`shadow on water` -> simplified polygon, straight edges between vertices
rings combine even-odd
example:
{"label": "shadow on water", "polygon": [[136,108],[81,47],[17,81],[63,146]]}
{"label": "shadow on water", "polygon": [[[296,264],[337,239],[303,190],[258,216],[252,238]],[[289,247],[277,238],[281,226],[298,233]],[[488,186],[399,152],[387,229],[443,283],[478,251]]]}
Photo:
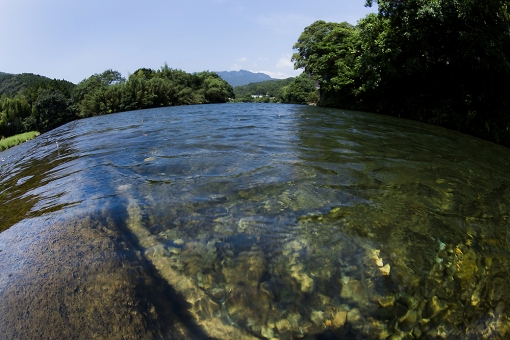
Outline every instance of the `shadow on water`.
{"label": "shadow on water", "polygon": [[[138,300],[141,304],[141,310],[150,311],[152,305],[155,309],[154,315],[158,315],[156,319],[149,322],[149,329],[156,330],[159,335],[154,338],[171,339],[178,338],[178,334],[184,335],[186,339],[214,339],[207,334],[195,321],[194,317],[189,311],[190,305],[159,273],[152,263],[141,255],[143,248],[139,243],[138,238],[133,234],[126,224],[129,218],[127,211],[124,209],[116,209],[113,218],[127,245],[125,248],[129,249],[125,255],[135,262],[141,259],[142,266],[147,272],[151,279],[148,285],[147,280],[139,281],[136,288]],[[184,330],[177,330],[175,325],[180,325]],[[128,204],[125,201],[121,206],[125,208]],[[109,223],[105,218],[102,223]]]}

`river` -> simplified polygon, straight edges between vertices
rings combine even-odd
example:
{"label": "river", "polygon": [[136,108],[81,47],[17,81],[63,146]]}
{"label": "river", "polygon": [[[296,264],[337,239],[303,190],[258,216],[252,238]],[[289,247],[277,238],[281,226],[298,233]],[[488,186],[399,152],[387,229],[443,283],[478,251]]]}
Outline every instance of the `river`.
{"label": "river", "polygon": [[431,125],[368,113],[294,105],[266,104],[222,104],[161,108],[109,115],[74,121],[0,154],[0,338],[137,339],[316,339],[466,339],[510,337],[510,237],[508,216],[510,209],[510,149]]}

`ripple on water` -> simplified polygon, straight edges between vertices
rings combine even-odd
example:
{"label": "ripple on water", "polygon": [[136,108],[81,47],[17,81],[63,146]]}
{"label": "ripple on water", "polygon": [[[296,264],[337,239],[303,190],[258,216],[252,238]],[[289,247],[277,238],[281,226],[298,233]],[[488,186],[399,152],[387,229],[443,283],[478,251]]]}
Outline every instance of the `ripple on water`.
{"label": "ripple on water", "polygon": [[[13,337],[39,330],[44,334],[63,329],[83,330],[90,321],[98,335],[117,330],[119,338],[168,336],[232,338],[313,338],[320,335],[334,338],[400,339],[409,338],[502,338],[510,337],[508,271],[510,267],[508,216],[510,201],[509,150],[446,130],[412,122],[356,112],[287,105],[214,105],[137,111],[75,122],[32,142],[40,150],[37,156],[14,160],[7,166],[14,171],[0,180],[3,216],[14,216],[1,222],[3,227],[15,226],[0,235],[0,261],[3,267],[0,276],[0,291],[22,297],[15,300],[0,294],[9,307],[1,309]],[[26,310],[35,301],[41,301],[24,331],[15,311]],[[30,230],[19,251],[11,241],[17,230]],[[52,222],[28,223],[38,214]],[[14,288],[25,284],[27,288],[21,296]],[[143,291],[166,292],[152,298]],[[43,278],[47,282],[44,291],[36,288]],[[121,320],[134,320],[131,327]],[[58,139],[59,150],[52,147]]]}

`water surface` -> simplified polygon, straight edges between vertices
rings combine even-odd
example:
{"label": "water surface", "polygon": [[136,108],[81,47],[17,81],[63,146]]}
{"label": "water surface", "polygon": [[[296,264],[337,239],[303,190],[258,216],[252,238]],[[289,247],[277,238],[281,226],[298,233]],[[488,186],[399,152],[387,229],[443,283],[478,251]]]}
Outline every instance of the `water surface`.
{"label": "water surface", "polygon": [[273,338],[434,339],[509,338],[509,268],[510,150],[493,144],[448,130],[414,122],[365,113],[294,105],[227,104],[152,109],[92,118],[73,122],[0,154],[0,251],[0,326],[9,337],[132,338]]}

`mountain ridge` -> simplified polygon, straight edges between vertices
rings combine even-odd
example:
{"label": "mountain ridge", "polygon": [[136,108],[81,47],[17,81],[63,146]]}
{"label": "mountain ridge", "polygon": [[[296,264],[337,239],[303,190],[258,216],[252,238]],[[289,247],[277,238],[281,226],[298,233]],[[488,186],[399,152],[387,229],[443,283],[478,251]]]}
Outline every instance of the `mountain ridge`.
{"label": "mountain ridge", "polygon": [[216,71],[215,73],[228,83],[233,87],[245,85],[252,83],[254,83],[271,80],[279,80],[274,78],[273,78],[266,74],[260,72],[256,73],[245,70],[241,70],[237,71]]}

